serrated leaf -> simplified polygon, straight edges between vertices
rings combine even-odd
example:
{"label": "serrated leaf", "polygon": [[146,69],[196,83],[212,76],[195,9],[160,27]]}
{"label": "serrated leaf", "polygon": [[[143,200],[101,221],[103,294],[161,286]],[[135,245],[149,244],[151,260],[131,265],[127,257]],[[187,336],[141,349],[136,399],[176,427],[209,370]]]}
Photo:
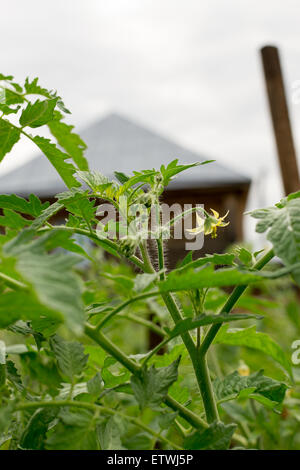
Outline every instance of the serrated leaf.
{"label": "serrated leaf", "polygon": [[49,99],[41,101],[38,99],[33,103],[29,102],[26,107],[21,114],[19,122],[22,127],[26,127],[28,126],[32,128],[36,128],[46,124],[53,119],[53,113],[58,99]]}
{"label": "serrated leaf", "polygon": [[10,209],[4,209],[4,212],[3,210],[4,215],[0,217],[0,226],[12,229],[20,230],[26,226],[31,224],[31,221],[22,217],[21,215],[15,212]]}
{"label": "serrated leaf", "polygon": [[18,256],[16,269],[31,286],[41,303],[49,309],[61,313],[67,324],[77,335],[82,331],[84,319],[84,313],[81,295],[81,284],[79,279],[72,270],[73,265],[79,260],[71,255],[57,254],[41,254],[25,251]]}
{"label": "serrated leaf", "polygon": [[84,171],[88,170],[88,163],[84,155],[84,151],[86,150],[87,146],[80,137],[79,135],[73,132],[74,126],[68,125],[60,120],[61,116],[60,115],[60,119],[56,119],[48,122],[48,126],[52,134],[56,139],[58,143],[71,157],[79,169]]}
{"label": "serrated leaf", "polygon": [[20,392],[24,392],[25,391],[23,383],[20,375],[15,365],[12,361],[7,361],[6,365],[7,371],[7,377],[8,379],[16,389],[16,390]]}
{"label": "serrated leaf", "polygon": [[63,204],[58,203],[60,202],[56,202],[47,207],[46,207],[34,221],[31,226],[32,231],[33,230],[37,230],[43,226],[45,222],[46,222],[52,217],[58,213],[63,207]]}
{"label": "serrated leaf", "polygon": [[0,195],[0,209],[8,209],[35,217],[39,216],[49,205],[49,202],[42,203],[37,196],[31,194],[27,200],[14,194],[9,195]]}
{"label": "serrated leaf", "polygon": [[215,161],[213,160],[209,160],[202,162],[197,162],[190,164],[179,164],[178,166],[178,159],[174,159],[166,168],[163,164],[160,169],[160,170],[163,177],[163,181],[165,186],[167,186],[172,179],[178,174],[190,168],[197,166],[206,164]]}
{"label": "serrated leaf", "polygon": [[[290,266],[300,261],[300,192],[290,195],[274,207],[263,209],[261,209],[251,212],[252,217],[259,219],[259,221],[256,226],[256,231],[260,233],[267,231],[267,239],[272,243],[275,254],[288,266]],[[293,272],[293,276],[297,283],[300,284],[300,268]]]}
{"label": "serrated leaf", "polygon": [[65,341],[57,335],[56,335],[50,339],[50,344],[58,363],[58,365],[62,373],[68,377],[73,383],[76,376],[81,374],[85,368],[88,360],[88,355],[84,353],[84,347],[81,343],[77,342],[71,342]]}
{"label": "serrated leaf", "polygon": [[257,332],[255,325],[244,329],[229,329],[228,325],[224,325],[220,330],[215,338],[214,343],[226,344],[234,346],[243,346],[258,350],[271,357],[287,371],[291,376],[291,364],[284,351],[270,336],[265,333]]}
{"label": "serrated leaf", "polygon": [[51,408],[46,408],[40,409],[34,412],[27,424],[21,436],[20,441],[20,447],[23,449],[40,450],[44,449],[45,442],[46,438],[46,434],[51,423],[56,417],[58,413],[59,409],[55,407]]}
{"label": "serrated leaf", "polygon": [[223,379],[217,378],[213,383],[214,388],[217,400],[220,402],[234,399],[239,396],[240,393],[248,389],[252,389],[251,393],[259,394],[273,402],[280,403],[284,400],[285,394],[287,387],[284,383],[277,381],[263,375],[263,369],[248,376],[242,376],[236,371],[230,374]]}
{"label": "serrated leaf", "polygon": [[149,369],[144,367],[141,372],[140,376],[131,376],[131,385],[136,399],[142,409],[149,407],[153,409],[158,409],[165,398],[168,392],[169,387],[178,379],[178,368],[180,360],[180,357],[167,367],[165,367],[156,369],[152,364]]}
{"label": "serrated leaf", "polygon": [[99,450],[99,444],[96,431],[98,420],[94,418],[94,414],[90,411],[85,409],[62,409],[59,414],[60,419],[58,425],[52,430],[48,432],[48,436],[46,446],[49,449],[54,450]]}
{"label": "serrated leaf", "polygon": [[105,385],[105,388],[112,388],[124,383],[128,381],[130,377],[130,375],[129,371],[123,368],[122,368],[115,373],[111,372],[109,368],[116,363],[116,360],[112,357],[106,357],[104,361],[104,363],[103,367],[101,371],[101,375]]}
{"label": "serrated leaf", "polygon": [[97,193],[101,193],[113,185],[113,183],[106,177],[99,172],[97,171],[77,171],[77,174],[82,181],[94,192]]}
{"label": "serrated leaf", "polygon": [[24,87],[27,94],[31,95],[32,94],[36,95],[40,95],[50,99],[57,99],[57,104],[58,108],[62,110],[64,112],[70,114],[70,112],[65,106],[60,96],[57,96],[57,95],[56,91],[48,90],[45,88],[41,87],[38,83],[38,77],[34,78],[30,83],[28,76],[25,81]]}
{"label": "serrated leaf", "polygon": [[54,167],[68,188],[80,186],[78,182],[74,176],[76,169],[72,164],[65,161],[71,157],[60,150],[48,139],[38,136],[34,136],[33,140]]}
{"label": "serrated leaf", "polygon": [[102,378],[100,372],[97,372],[87,383],[87,387],[88,393],[97,397],[98,397],[103,389],[103,383]]}
{"label": "serrated leaf", "polygon": [[1,162],[5,155],[10,152],[14,145],[19,141],[20,137],[20,131],[14,127],[7,121],[3,119],[0,119],[0,162]]}
{"label": "serrated leaf", "polygon": [[64,205],[68,211],[78,217],[83,218],[86,222],[90,222],[94,218],[96,210],[95,204],[95,200],[90,200],[88,196],[88,191],[84,191],[79,189],[72,188],[72,190],[62,193],[61,193],[56,196],[59,203]]}
{"label": "serrated leaf", "polygon": [[100,423],[97,427],[97,434],[100,442],[101,450],[120,450],[124,449],[121,442],[120,435],[120,430],[119,423],[117,423],[115,417],[111,417],[104,422]]}
{"label": "serrated leaf", "polygon": [[185,440],[184,444],[184,448],[190,450],[226,450],[229,446],[234,432],[236,428],[236,424],[225,424],[221,422],[213,422],[204,432],[197,432],[192,435]]}

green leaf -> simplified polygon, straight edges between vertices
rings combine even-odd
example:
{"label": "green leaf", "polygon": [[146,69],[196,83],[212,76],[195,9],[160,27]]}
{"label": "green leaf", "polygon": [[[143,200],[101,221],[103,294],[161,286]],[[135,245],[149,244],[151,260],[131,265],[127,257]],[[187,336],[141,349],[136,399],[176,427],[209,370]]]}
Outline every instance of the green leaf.
{"label": "green leaf", "polygon": [[18,391],[22,393],[25,392],[25,389],[20,375],[15,365],[12,361],[7,361],[6,368],[7,366],[7,377],[8,379],[15,388]]}
{"label": "green leaf", "polygon": [[[275,253],[288,267],[300,261],[300,192],[291,194],[274,207],[258,210],[251,212],[252,217],[260,219],[256,226],[256,232],[261,233],[268,231],[267,238],[272,244]],[[293,272],[293,276],[298,285],[300,282],[300,268]]]}
{"label": "green leaf", "polygon": [[267,334],[256,331],[256,325],[243,329],[229,329],[228,325],[224,325],[219,331],[213,343],[222,344],[226,344],[234,346],[242,346],[258,350],[271,357],[287,371],[291,376],[291,364],[285,353],[279,345]]}
{"label": "green leaf", "polygon": [[19,141],[20,137],[20,130],[14,127],[7,121],[3,119],[0,119],[0,162],[1,162],[5,155],[10,152],[14,145]]}
{"label": "green leaf", "polygon": [[[220,402],[234,399],[238,397],[241,392],[250,389],[250,393],[258,394],[272,401],[272,402],[281,403],[284,399],[287,386],[283,383],[272,379],[263,375],[263,369],[248,376],[242,376],[236,371],[230,374],[223,379],[217,378],[213,383],[214,388],[217,400]],[[245,394],[243,394],[244,398]]]}
{"label": "green leaf", "polygon": [[112,186],[113,183],[106,177],[101,174],[100,172],[96,171],[77,171],[77,174],[79,177],[93,192],[98,193],[102,193],[106,189]]}
{"label": "green leaf", "polygon": [[22,217],[22,216],[15,212],[9,209],[4,209],[4,215],[0,217],[0,226],[13,229],[20,230],[26,226],[31,224],[31,221]]}
{"label": "green leaf", "polygon": [[173,271],[180,273],[184,272],[187,269],[195,269],[210,263],[214,265],[225,265],[229,266],[233,264],[234,260],[234,254],[213,254],[211,255],[207,255],[203,258],[199,258],[193,261],[191,258],[185,258],[181,263],[179,267]]}
{"label": "green leaf", "polygon": [[47,123],[53,119],[53,113],[58,99],[49,99],[43,101],[37,100],[33,103],[28,103],[26,107],[21,114],[19,122],[22,127],[26,127],[28,126],[32,128],[36,128],[41,126]]}
{"label": "green leaf", "polygon": [[94,395],[92,396],[98,397],[103,390],[103,383],[102,378],[100,372],[97,372],[87,383],[87,387],[89,394]]}
{"label": "green leaf", "polygon": [[47,207],[46,207],[34,221],[31,226],[32,231],[33,230],[37,230],[43,226],[49,219],[55,215],[63,208],[63,204],[58,203],[60,202],[56,202]]}
{"label": "green leaf", "polygon": [[97,426],[97,434],[100,442],[101,450],[120,450],[124,449],[121,442],[120,435],[120,427],[115,416],[109,418],[104,422]]}
{"label": "green leaf", "polygon": [[56,335],[50,339],[50,344],[58,363],[58,365],[62,373],[67,376],[73,383],[76,376],[81,374],[85,368],[87,364],[88,359],[88,355],[84,353],[84,347],[81,343],[77,342],[71,342],[65,341],[57,335]]}
{"label": "green leaf", "polygon": [[0,328],[5,328],[10,325],[21,319],[26,321],[35,319],[39,319],[41,315],[45,315],[53,320],[58,320],[62,318],[54,311],[39,302],[31,292],[20,291],[16,292],[5,292],[0,297]]}
{"label": "green leaf", "polygon": [[226,322],[245,320],[254,318],[259,319],[263,318],[260,316],[256,316],[249,314],[235,314],[221,313],[217,315],[210,315],[202,314],[195,317],[190,317],[179,321],[176,325],[172,330],[168,332],[169,337],[173,338],[181,334],[186,332],[197,328],[201,326],[205,326],[211,324],[216,324]]}
{"label": "green leaf", "polygon": [[6,115],[15,114],[19,112],[20,106],[13,108],[5,104],[1,104],[1,88],[0,90],[0,111],[4,114],[2,115]]}
{"label": "green leaf", "polygon": [[79,136],[79,135],[73,132],[74,126],[61,122],[62,117],[60,114],[60,119],[56,119],[48,122],[48,126],[52,134],[56,139],[58,143],[71,157],[79,169],[84,171],[88,169],[88,163],[84,155],[84,151],[86,150],[87,146]]}
{"label": "green leaf", "polygon": [[159,278],[159,273],[157,272],[155,273],[149,273],[137,274],[134,281],[134,290],[137,292],[141,292],[143,291],[147,288],[155,281]]}
{"label": "green leaf", "polygon": [[65,106],[61,98],[62,97],[57,96],[57,93],[54,91],[50,91],[45,88],[41,87],[38,83],[38,77],[34,78],[30,83],[28,76],[25,81],[24,87],[27,94],[31,95],[31,94],[43,96],[50,99],[57,99],[57,105],[59,109],[60,109],[65,113],[71,114],[70,113],[70,112]]}
{"label": "green leaf", "polygon": [[206,164],[214,161],[215,160],[210,160],[202,162],[198,162],[190,164],[186,164],[186,165],[182,164],[178,165],[178,159],[174,159],[166,168],[163,164],[160,169],[160,170],[163,177],[163,182],[166,187],[169,183],[173,178],[173,177],[181,172],[193,167]]}
{"label": "green leaf", "polygon": [[112,357],[106,357],[104,361],[104,365],[101,371],[102,378],[104,382],[105,386],[105,388],[112,388],[118,385],[123,384],[129,380],[130,375],[129,371],[122,367],[116,372],[118,373],[112,373],[109,368],[113,365],[116,364],[116,360]]}
{"label": "green leaf", "polygon": [[23,279],[30,283],[33,290],[41,303],[50,309],[61,314],[70,328],[78,335],[82,332],[84,317],[84,311],[81,296],[81,286],[80,279],[73,273],[72,268],[79,260],[72,255],[58,254],[37,254],[29,251],[25,251],[18,256],[16,268],[18,272],[22,275]]}
{"label": "green leaf", "polygon": [[152,364],[149,369],[147,368],[143,368],[140,376],[131,376],[131,384],[135,397],[139,404],[141,409],[148,407],[155,409],[159,409],[160,405],[167,395],[169,387],[178,379],[178,368],[180,360],[180,357],[167,367],[165,367],[156,369]]}
{"label": "green leaf", "polygon": [[76,168],[72,164],[65,161],[71,157],[60,150],[48,139],[38,136],[34,136],[33,140],[54,167],[66,185],[66,186],[70,188],[79,186],[79,182],[75,179],[74,174],[76,172]]}
{"label": "green leaf", "polygon": [[211,264],[195,270],[191,268],[183,267],[173,271],[169,274],[166,280],[158,283],[160,292],[178,291],[204,288],[211,287],[219,287],[237,285],[245,285],[261,281],[263,279],[274,279],[286,274],[294,268],[283,269],[272,272],[245,271],[234,267],[215,270]]}
{"label": "green leaf", "polygon": [[128,180],[129,182],[130,177],[125,174],[126,173],[120,172],[115,171],[114,174],[117,179],[121,184],[125,184]]}
{"label": "green leaf", "polygon": [[51,450],[99,450],[99,445],[96,430],[99,419],[96,419],[91,411],[84,409],[62,409],[59,414],[59,423],[55,428],[48,431],[48,437],[46,447]]}
{"label": "green leaf", "polygon": [[8,105],[20,104],[24,102],[24,97],[17,92],[11,89],[7,88],[5,88],[5,104]]}
{"label": "green leaf", "polygon": [[30,195],[28,200],[25,199],[14,194],[9,195],[0,195],[0,209],[8,209],[35,217],[39,216],[49,205],[48,201],[42,204],[38,197],[32,194]]}
{"label": "green leaf", "polygon": [[247,266],[251,267],[253,264],[253,256],[251,252],[243,247],[239,247],[241,248],[238,248],[238,257],[241,262],[246,266]]}
{"label": "green leaf", "polygon": [[236,428],[236,424],[229,424],[227,425],[221,422],[213,422],[204,432],[197,432],[192,435],[186,439],[184,444],[184,448],[190,450],[226,450],[229,446],[234,432]]}
{"label": "green leaf", "polygon": [[9,429],[11,422],[13,417],[14,405],[13,403],[9,403],[8,405],[2,405],[0,409],[0,433],[3,434]]}
{"label": "green leaf", "polygon": [[20,447],[23,449],[42,450],[45,446],[46,434],[51,423],[56,417],[58,413],[58,409],[54,407],[52,408],[46,408],[40,409],[34,412],[27,424],[21,436],[20,441]]}
{"label": "green leaf", "polygon": [[66,207],[67,210],[76,216],[82,218],[87,222],[90,222],[94,218],[96,210],[95,204],[95,200],[90,200],[88,195],[88,191],[84,191],[79,189],[72,188],[71,190],[57,195],[58,202]]}

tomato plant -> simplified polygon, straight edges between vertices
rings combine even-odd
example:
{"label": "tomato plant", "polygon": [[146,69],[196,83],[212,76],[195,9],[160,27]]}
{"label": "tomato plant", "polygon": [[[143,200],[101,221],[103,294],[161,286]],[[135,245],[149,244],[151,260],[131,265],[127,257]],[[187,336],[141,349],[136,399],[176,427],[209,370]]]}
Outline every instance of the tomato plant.
{"label": "tomato plant", "polygon": [[[261,300],[250,288],[287,282],[295,284],[300,283],[300,192],[288,196],[273,207],[253,211],[251,215],[258,220],[256,230],[266,234],[271,248],[254,253],[244,247],[236,247],[234,252],[209,255],[194,260],[192,251],[170,272],[165,267],[165,239],[172,235],[172,226],[188,214],[184,212],[165,223],[161,216],[161,196],[165,188],[176,175],[199,164],[184,165],[175,160],[168,165],[127,175],[116,171],[114,180],[110,180],[97,171],[90,171],[84,155],[85,143],[63,119],[69,112],[57,94],[39,86],[37,78],[18,85],[11,76],[0,75],[2,90],[0,106],[0,162],[23,137],[32,141],[55,168],[68,189],[57,195],[54,203],[43,202],[33,194],[27,199],[14,195],[0,195],[0,225],[3,229],[0,238],[0,326],[2,333],[0,345],[0,445],[2,449],[150,449],[157,447],[168,449],[269,448],[276,441],[275,432],[287,409],[285,402],[294,392],[294,404],[299,399],[297,391],[287,392],[296,383],[289,357],[279,344],[265,332],[257,330],[254,321],[263,326],[262,312],[272,309],[272,300]],[[226,230],[226,216],[196,207],[188,211],[197,213],[197,224],[189,233],[216,236],[219,231]],[[250,372],[247,363],[237,364],[232,352],[238,346],[259,354],[258,369]],[[162,340],[152,350],[146,350],[145,332],[153,331]],[[103,223],[103,202],[110,203],[117,215],[117,219]],[[289,433],[294,435],[300,431],[295,413],[288,422]],[[150,231],[147,218],[154,208],[155,224]],[[59,224],[52,219],[59,213],[65,214],[65,222]],[[149,235],[157,248],[154,256],[149,250]],[[52,135],[51,139],[38,135],[44,127]],[[137,216],[137,210],[142,206],[144,214]],[[265,375],[264,366],[273,376]],[[110,237],[111,230],[120,237]]]}

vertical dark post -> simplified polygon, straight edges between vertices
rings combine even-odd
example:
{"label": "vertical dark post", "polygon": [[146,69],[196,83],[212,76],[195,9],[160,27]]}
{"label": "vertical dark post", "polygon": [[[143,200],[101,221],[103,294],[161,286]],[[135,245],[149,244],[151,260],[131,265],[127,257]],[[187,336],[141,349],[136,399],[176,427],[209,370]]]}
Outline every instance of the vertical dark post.
{"label": "vertical dark post", "polygon": [[266,46],[261,49],[261,53],[265,77],[267,91],[274,132],[284,188],[286,194],[300,190],[300,182],[296,156],[288,110],[285,93],[278,49],[273,46]]}

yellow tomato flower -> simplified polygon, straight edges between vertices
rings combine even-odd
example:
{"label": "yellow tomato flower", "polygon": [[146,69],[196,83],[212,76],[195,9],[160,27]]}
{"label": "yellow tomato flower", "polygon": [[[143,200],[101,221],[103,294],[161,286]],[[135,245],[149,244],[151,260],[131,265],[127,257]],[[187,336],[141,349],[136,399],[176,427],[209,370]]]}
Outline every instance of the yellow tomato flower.
{"label": "yellow tomato flower", "polygon": [[228,222],[224,222],[224,219],[228,216],[229,211],[222,217],[220,217],[218,212],[212,209],[211,208],[212,214],[207,215],[203,220],[196,211],[196,215],[197,225],[195,228],[185,230],[188,232],[196,235],[202,232],[206,235],[211,234],[211,238],[216,238],[217,234],[217,227],[224,227],[230,224]]}
{"label": "yellow tomato flower", "polygon": [[241,363],[239,367],[238,368],[238,372],[240,376],[248,376],[250,375],[250,371],[249,367],[245,364]]}

